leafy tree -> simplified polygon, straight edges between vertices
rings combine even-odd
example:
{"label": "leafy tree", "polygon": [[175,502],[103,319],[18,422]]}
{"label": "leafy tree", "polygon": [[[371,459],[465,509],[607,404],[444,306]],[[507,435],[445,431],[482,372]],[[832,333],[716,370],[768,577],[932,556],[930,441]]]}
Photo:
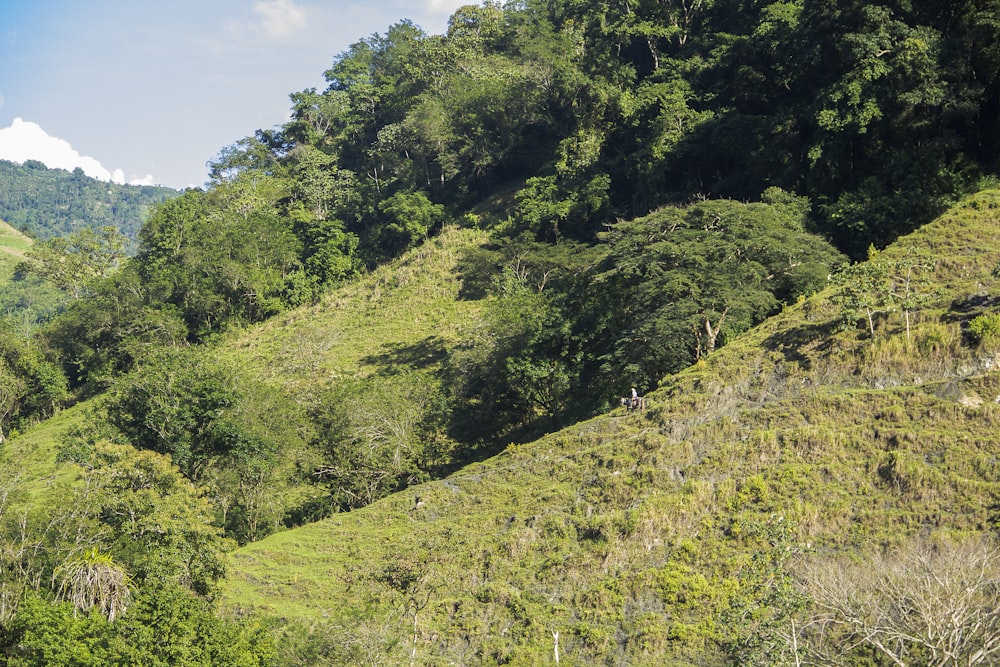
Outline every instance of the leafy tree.
{"label": "leafy tree", "polygon": [[74,299],[80,299],[88,285],[96,279],[108,276],[124,258],[128,239],[114,227],[106,226],[97,231],[85,227],[64,237],[56,237],[32,245],[26,252],[26,261],[18,267],[17,274],[33,273],[45,278],[67,293]]}
{"label": "leafy tree", "polygon": [[114,388],[108,411],[110,419],[136,446],[169,455],[174,463],[191,479],[197,481],[204,467],[214,457],[224,453],[226,445],[225,426],[219,425],[224,415],[240,398],[228,375],[196,350],[168,350],[160,352],[143,367],[120,380]]}
{"label": "leafy tree", "polygon": [[[200,594],[208,594],[223,571],[222,554],[233,546],[213,524],[211,508],[206,498],[163,455],[102,441],[95,444],[92,454],[85,462],[84,487],[78,491],[76,501],[98,521],[95,530],[108,557],[127,570],[140,588],[150,579],[174,581]],[[81,564],[67,572],[77,571],[114,574],[99,553],[89,559],[85,552],[83,557],[71,557],[68,562]]]}
{"label": "leafy tree", "polygon": [[559,349],[568,331],[568,323],[546,294],[530,284],[531,275],[521,267],[515,265],[506,267],[494,286],[482,330],[471,332],[467,341],[453,356],[452,367],[463,379],[455,389],[464,400],[470,400],[483,412],[482,417],[501,432],[510,427],[532,422],[541,414],[550,420],[561,413],[568,398],[572,375],[572,361],[559,354],[551,355],[552,348]]}
{"label": "leafy tree", "polygon": [[39,276],[21,273],[16,273],[0,294],[0,317],[12,326],[11,334],[23,337],[32,336],[45,324],[64,309],[68,300],[67,294]]}
{"label": "leafy tree", "polygon": [[754,519],[740,522],[740,539],[756,547],[747,549],[748,553],[736,577],[736,584],[730,592],[728,603],[720,615],[720,621],[727,630],[721,643],[731,664],[750,667],[800,664],[793,637],[796,631],[796,622],[808,614],[809,597],[800,589],[795,578],[795,567],[806,551],[806,547],[795,540],[795,530],[780,516],[772,515],[766,520]]}
{"label": "leafy tree", "polygon": [[431,202],[426,195],[420,192],[413,193],[397,193],[380,203],[379,210],[385,217],[383,223],[378,226],[374,232],[377,239],[375,243],[376,247],[389,256],[398,254],[425,239],[433,229],[440,225],[443,220],[444,211],[442,205]]}
{"label": "leafy tree", "polygon": [[907,341],[911,336],[911,315],[926,305],[932,296],[929,273],[933,268],[931,261],[912,245],[905,249],[905,254],[894,262],[893,289],[896,301],[904,314],[906,329]]}
{"label": "leafy tree", "polygon": [[932,267],[916,248],[908,246],[901,257],[893,259],[887,258],[873,247],[869,249],[868,261],[845,266],[833,276],[839,290],[834,296],[834,301],[839,304],[845,323],[852,327],[858,319],[865,319],[871,338],[875,336],[875,321],[877,315],[886,315],[897,310],[903,310],[906,327],[906,334],[909,341],[912,314],[925,305],[932,295],[928,286],[929,277],[928,273]]}
{"label": "leafy tree", "polygon": [[435,592],[440,586],[435,583],[427,563],[406,560],[392,563],[373,575],[374,580],[390,589],[394,594],[400,598],[405,612],[412,616],[409,663],[411,667],[416,663],[419,628],[419,614],[429,603]]}
{"label": "leafy tree", "polygon": [[[466,265],[468,290],[489,295],[482,324],[466,332],[463,342],[449,357],[449,375],[452,390],[460,400],[454,418],[474,432],[484,431],[474,425],[492,425],[486,439],[513,437],[513,430],[524,428],[528,430],[551,428],[583,404],[579,395],[580,377],[586,366],[583,360],[591,351],[583,347],[579,336],[573,334],[574,314],[564,302],[575,290],[600,250],[569,241],[554,245],[532,242],[520,237],[491,252],[474,254]],[[485,276],[477,276],[486,267]]]}
{"label": "leafy tree", "polygon": [[214,667],[218,665],[230,665],[234,667],[264,667],[275,664],[277,657],[271,637],[256,624],[222,619],[213,613],[213,606],[208,600],[194,595],[169,581],[163,581],[140,590],[130,611],[113,627],[114,633],[108,640],[108,664],[145,664],[151,667],[168,667],[181,664],[197,667]]}
{"label": "leafy tree", "polygon": [[34,341],[22,339],[7,322],[0,320],[0,443],[5,437],[5,429],[10,426],[48,417],[69,398],[66,378],[55,364],[46,359],[42,347]]}
{"label": "leafy tree", "polygon": [[588,239],[597,221],[605,219],[608,213],[610,178],[605,174],[595,173],[594,165],[598,162],[604,138],[600,133],[592,131],[579,133],[562,142],[554,175],[529,178],[525,189],[518,194],[518,215],[520,223],[535,234],[539,240],[557,241],[568,232],[574,239]]}
{"label": "leafy tree", "polygon": [[94,391],[108,387],[114,376],[128,370],[147,353],[160,347],[179,345],[187,339],[189,332],[178,309],[170,304],[153,303],[134,262],[129,262],[119,271],[92,285],[92,294],[71,303],[64,312],[46,324],[39,336],[54,353],[55,357],[72,386]]}
{"label": "leafy tree", "polygon": [[290,473],[281,463],[280,448],[293,446],[274,434],[275,426],[246,414],[262,404],[250,395],[237,373],[214,361],[209,353],[196,348],[163,350],[117,382],[111,393],[107,409],[109,419],[135,446],[167,455],[191,481],[209,485],[212,500],[220,514],[219,521],[234,538],[244,541],[260,538],[279,525],[284,509],[280,499]]}
{"label": "leafy tree", "polygon": [[313,445],[322,453],[323,460],[315,474],[330,488],[332,505],[340,510],[364,506],[386,495],[427,479],[431,471],[450,462],[447,451],[440,451],[435,445],[439,439],[436,431],[443,411],[441,398],[433,388],[432,381],[418,376],[404,375],[366,383],[363,388],[353,383],[347,383],[323,396],[312,414],[318,430]]}
{"label": "leafy tree", "polygon": [[9,421],[25,397],[27,386],[24,380],[15,374],[4,363],[0,368],[0,443],[6,439],[4,432],[4,424]]}
{"label": "leafy tree", "polygon": [[836,274],[835,279],[839,289],[833,300],[840,305],[845,323],[853,326],[860,317],[866,321],[871,337],[875,336],[875,315],[886,314],[895,308],[890,287],[888,267],[878,259],[879,252],[872,247],[869,251],[868,261],[845,266]]}
{"label": "leafy tree", "polygon": [[16,615],[0,636],[0,655],[10,667],[38,667],[56,665],[79,667],[98,667],[115,664],[149,665],[153,667],[164,667],[183,664],[198,667],[229,665],[236,667],[263,667],[275,661],[273,644],[265,633],[256,628],[220,619],[213,614],[209,604],[168,581],[139,591],[133,604],[125,614],[112,623],[98,614],[76,615],[70,603],[50,603],[34,592],[27,594]]}
{"label": "leafy tree", "polygon": [[806,232],[803,202],[778,191],[768,191],[768,203],[744,204],[728,201],[707,201],[685,208],[665,208],[643,219],[616,224],[605,236],[611,247],[607,257],[593,272],[593,287],[583,292],[578,328],[601,359],[601,376],[621,386],[653,386],[664,373],[677,371],[776,311],[783,304],[824,285],[830,268],[842,260],[837,252],[818,237]]}
{"label": "leafy tree", "polygon": [[274,200],[283,194],[282,186],[269,176],[247,173],[221,184],[210,193],[190,191],[160,208],[143,228],[136,262],[139,277],[148,288],[148,299],[154,304],[168,304],[180,310],[190,333],[203,336],[233,323],[259,321],[282,309],[281,296],[287,277],[299,268],[300,242],[273,207]]}
{"label": "leafy tree", "polygon": [[34,592],[28,592],[20,603],[17,614],[12,621],[4,625],[0,653],[6,664],[12,667],[33,667],[45,665],[62,665],[78,667],[95,667],[105,663],[102,645],[110,625],[107,619],[97,614],[78,617],[70,603],[52,604]]}

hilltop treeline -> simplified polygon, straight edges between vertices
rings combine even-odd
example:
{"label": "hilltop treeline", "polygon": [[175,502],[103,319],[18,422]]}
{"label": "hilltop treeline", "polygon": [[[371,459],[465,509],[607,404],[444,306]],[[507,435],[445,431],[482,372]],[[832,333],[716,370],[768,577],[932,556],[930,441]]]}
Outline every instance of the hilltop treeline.
{"label": "hilltop treeline", "polygon": [[957,194],[996,166],[1000,63],[997,51],[996,6],[988,2],[734,2],[722,1],[589,3],[531,1],[460,8],[444,36],[429,36],[405,21],[342,52],[327,73],[328,89],[293,94],[293,120],[277,132],[263,132],[224,153],[215,168],[219,179],[253,169],[299,175],[299,198],[388,252],[420,233],[393,220],[404,199],[424,197],[455,212],[506,185],[516,191],[512,226],[545,240],[590,239],[609,222],[641,216],[666,203],[683,203],[702,197],[756,200],[773,185],[809,198],[811,224],[842,250],[857,257],[929,219]]}
{"label": "hilltop treeline", "polygon": [[0,159],[0,219],[38,239],[46,239],[66,235],[81,229],[97,230],[108,226],[115,227],[128,238],[134,239],[153,206],[179,195],[177,191],[167,187],[126,185],[101,181],[86,176],[79,167],[71,172],[61,169],[50,169],[40,162],[30,159],[22,165]]}

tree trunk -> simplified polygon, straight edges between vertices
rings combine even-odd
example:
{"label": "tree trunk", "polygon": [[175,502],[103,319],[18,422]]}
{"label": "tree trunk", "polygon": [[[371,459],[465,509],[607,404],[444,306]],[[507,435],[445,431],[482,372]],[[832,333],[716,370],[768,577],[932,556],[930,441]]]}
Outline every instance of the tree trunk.
{"label": "tree trunk", "polygon": [[710,355],[715,350],[717,338],[728,312],[728,308],[726,308],[721,315],[717,324],[713,327],[710,319],[707,315],[705,318],[705,328],[707,337],[706,344],[706,355]]}

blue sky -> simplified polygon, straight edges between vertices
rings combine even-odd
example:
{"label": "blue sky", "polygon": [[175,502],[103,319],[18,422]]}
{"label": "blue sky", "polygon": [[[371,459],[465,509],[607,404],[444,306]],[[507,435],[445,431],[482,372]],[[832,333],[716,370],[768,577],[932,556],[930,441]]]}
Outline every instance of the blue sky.
{"label": "blue sky", "polygon": [[[449,14],[471,0],[97,0],[0,0],[0,159],[77,162],[90,174],[110,175],[115,180],[152,182],[178,188],[202,185],[208,176],[205,164],[227,146],[259,129],[278,126],[289,116],[289,94],[308,88],[324,89],[323,73],[352,42],[385,30],[403,18],[411,19],[431,34],[444,32]],[[49,164],[71,169],[75,165]]]}

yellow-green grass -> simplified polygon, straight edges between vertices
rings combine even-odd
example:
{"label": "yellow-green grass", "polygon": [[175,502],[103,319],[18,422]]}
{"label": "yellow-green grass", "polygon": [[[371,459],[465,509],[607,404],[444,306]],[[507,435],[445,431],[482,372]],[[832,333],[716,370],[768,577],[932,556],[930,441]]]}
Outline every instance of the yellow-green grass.
{"label": "yellow-green grass", "polygon": [[[409,634],[388,631],[416,600],[427,600],[415,625],[421,663],[447,662],[473,650],[480,661],[527,664],[552,657],[553,632],[562,631],[564,657],[576,663],[623,660],[654,665],[699,654],[724,632],[715,613],[740,587],[742,572],[752,554],[768,547],[760,526],[787,520],[800,543],[824,551],[879,549],[918,534],[940,537],[986,532],[996,518],[995,497],[1000,491],[1000,378],[995,351],[972,345],[963,334],[964,324],[978,312],[997,310],[1000,285],[991,272],[1000,260],[1000,192],[982,192],[883,252],[889,261],[915,248],[927,258],[935,294],[913,317],[909,336],[901,312],[881,317],[874,340],[863,329],[843,330],[832,287],[789,308],[691,368],[665,379],[642,415],[612,412],[468,467],[446,479],[413,488],[361,510],[273,536],[235,552],[223,592],[223,606],[323,628],[332,646],[369,636],[368,649],[399,659]],[[394,575],[401,563],[412,572],[407,589]]]}
{"label": "yellow-green grass", "polygon": [[455,265],[464,251],[486,241],[486,233],[468,229],[450,228],[400,259],[328,294],[319,304],[291,311],[226,339],[219,348],[219,355],[250,371],[256,380],[291,393],[312,392],[330,387],[339,380],[367,378],[380,373],[423,367],[438,360],[435,351],[456,344],[462,331],[480,310],[480,303],[459,299],[461,280]]}
{"label": "yellow-green grass", "polygon": [[[79,470],[76,465],[57,462],[57,455],[68,431],[83,425],[90,417],[98,399],[84,402],[58,412],[50,418],[28,429],[23,433],[13,433],[0,447],[0,472],[9,489],[16,489],[17,494],[10,499],[16,501],[12,506],[17,512],[27,508],[44,511],[51,503],[52,498],[65,498],[64,489],[78,479]],[[11,507],[0,507],[9,511]]]}
{"label": "yellow-green grass", "polygon": [[33,243],[30,238],[4,222],[0,220],[0,284],[10,279],[17,264],[23,260],[25,251]]}

